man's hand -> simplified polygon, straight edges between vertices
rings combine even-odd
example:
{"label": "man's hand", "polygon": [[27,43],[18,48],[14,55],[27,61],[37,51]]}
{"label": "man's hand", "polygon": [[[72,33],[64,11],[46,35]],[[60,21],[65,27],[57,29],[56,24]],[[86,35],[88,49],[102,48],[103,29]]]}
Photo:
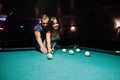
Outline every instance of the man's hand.
{"label": "man's hand", "polygon": [[41,47],[40,50],[42,53],[46,54],[47,53],[47,49],[45,47]]}

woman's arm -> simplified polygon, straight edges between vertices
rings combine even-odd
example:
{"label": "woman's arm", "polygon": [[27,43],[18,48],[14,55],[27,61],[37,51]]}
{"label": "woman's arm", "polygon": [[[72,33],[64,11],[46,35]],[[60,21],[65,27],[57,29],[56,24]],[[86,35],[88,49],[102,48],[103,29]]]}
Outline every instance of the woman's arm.
{"label": "woman's arm", "polygon": [[51,42],[50,35],[51,35],[49,30],[46,34],[46,40],[48,52],[49,53],[53,52],[52,51],[51,46]]}

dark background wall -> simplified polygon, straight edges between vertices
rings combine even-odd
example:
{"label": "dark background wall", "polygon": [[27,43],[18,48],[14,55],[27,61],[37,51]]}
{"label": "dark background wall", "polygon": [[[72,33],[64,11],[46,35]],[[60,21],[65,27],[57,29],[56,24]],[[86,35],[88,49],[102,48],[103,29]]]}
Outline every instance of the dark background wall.
{"label": "dark background wall", "polygon": [[[5,29],[4,31],[0,31],[0,41],[1,47],[18,47],[33,46],[34,44],[34,32],[33,30],[35,25],[38,21],[39,20],[35,19],[35,14],[34,9],[36,5],[39,5],[40,13],[47,13],[51,16],[56,16],[57,14],[57,9],[59,4],[61,11],[59,19],[62,26],[61,36],[61,40],[59,42],[60,45],[71,45],[75,44],[83,46],[94,47],[105,49],[111,49],[111,50],[115,49],[119,49],[120,45],[119,40],[116,40],[116,31],[114,28],[114,21],[113,17],[119,17],[120,15],[120,5],[119,1],[111,1],[103,0],[99,1],[91,0],[90,1],[86,0],[74,0],[74,6],[71,10],[70,0],[24,0],[18,0],[20,1],[12,0],[4,0],[0,2],[4,5],[3,10],[4,14],[8,15],[8,17],[6,21],[2,23],[2,27],[6,28]],[[76,32],[71,32],[70,29],[71,20],[74,20],[76,24],[77,30]],[[12,11],[13,13],[10,17],[9,15]]]}

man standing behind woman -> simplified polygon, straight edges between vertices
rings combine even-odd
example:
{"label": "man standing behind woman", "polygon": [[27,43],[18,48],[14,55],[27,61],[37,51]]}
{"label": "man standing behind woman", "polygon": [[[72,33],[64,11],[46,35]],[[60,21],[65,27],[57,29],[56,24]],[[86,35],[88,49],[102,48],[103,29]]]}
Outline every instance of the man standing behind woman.
{"label": "man standing behind woman", "polygon": [[47,53],[47,49],[45,45],[46,34],[46,30],[48,26],[49,18],[45,13],[41,18],[41,19],[38,24],[35,25],[34,30],[35,37],[36,43],[36,48],[43,53]]}

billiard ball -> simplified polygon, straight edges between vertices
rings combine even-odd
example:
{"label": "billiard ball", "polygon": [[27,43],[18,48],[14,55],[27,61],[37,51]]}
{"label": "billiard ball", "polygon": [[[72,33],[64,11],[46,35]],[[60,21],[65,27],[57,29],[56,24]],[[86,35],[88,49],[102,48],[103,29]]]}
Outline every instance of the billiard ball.
{"label": "billiard ball", "polygon": [[53,57],[54,56],[50,53],[48,53],[47,56],[48,59],[52,59]]}
{"label": "billiard ball", "polygon": [[73,50],[69,50],[69,54],[73,55],[74,53],[74,51]]}
{"label": "billiard ball", "polygon": [[85,54],[85,56],[90,56],[90,52],[88,51],[86,51]]}
{"label": "billiard ball", "polygon": [[77,47],[76,52],[80,52],[80,49],[78,48]]}
{"label": "billiard ball", "polygon": [[65,47],[64,49],[63,47],[62,52],[64,52],[65,54],[66,51]]}

